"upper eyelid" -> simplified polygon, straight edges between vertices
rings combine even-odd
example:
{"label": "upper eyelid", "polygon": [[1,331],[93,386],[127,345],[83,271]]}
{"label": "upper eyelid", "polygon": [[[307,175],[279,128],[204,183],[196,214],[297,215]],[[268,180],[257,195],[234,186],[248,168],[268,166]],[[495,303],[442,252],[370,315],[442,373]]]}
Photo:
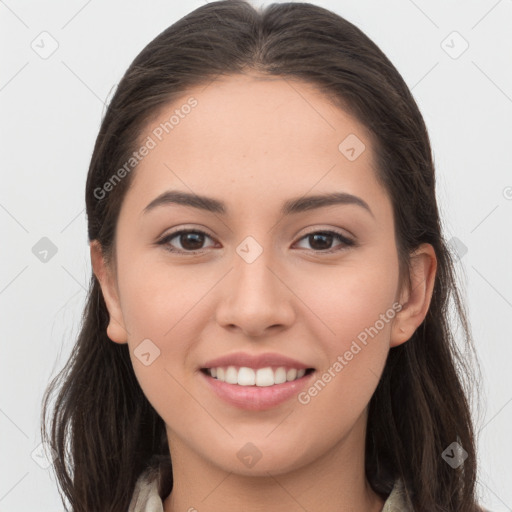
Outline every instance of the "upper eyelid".
{"label": "upper eyelid", "polygon": [[[308,230],[301,235],[300,236],[302,237],[312,233],[330,231],[332,231],[347,238],[355,239],[356,237],[351,231],[345,228],[331,226],[325,227],[316,227],[322,224],[318,223],[316,224],[312,224],[303,229]],[[168,236],[177,234],[184,231],[202,232],[212,238],[217,238],[209,230],[209,229],[201,225],[191,224],[190,225],[184,224],[171,229],[171,231],[159,237],[160,239]],[[297,233],[296,237],[300,235]]]}
{"label": "upper eyelid", "polygon": [[[181,234],[188,233],[201,233],[212,239],[213,241],[217,242],[215,237],[207,232],[204,228],[183,227],[175,230],[160,237],[157,243],[166,243],[170,240]],[[312,229],[300,235],[297,235],[296,243],[308,236],[319,233],[332,233],[343,238],[352,245],[356,245],[356,241],[353,235],[345,235],[344,233],[340,233],[336,228],[310,228]],[[193,253],[196,251],[182,251],[189,253]],[[197,252],[202,251],[206,249],[199,249]],[[179,248],[177,251],[181,251]]]}
{"label": "upper eyelid", "polygon": [[[208,236],[213,239],[217,239],[214,235],[210,234],[207,229],[202,227],[198,228],[185,226],[178,228],[174,231],[169,232],[164,234],[159,237],[159,241],[160,240],[175,236],[184,232],[199,232],[204,234]],[[306,232],[300,235],[296,235],[299,239],[309,235],[321,232],[332,232],[336,234],[340,235],[348,239],[353,239],[356,237],[346,230],[348,234],[337,231],[342,228],[325,227],[327,228],[312,228]]]}

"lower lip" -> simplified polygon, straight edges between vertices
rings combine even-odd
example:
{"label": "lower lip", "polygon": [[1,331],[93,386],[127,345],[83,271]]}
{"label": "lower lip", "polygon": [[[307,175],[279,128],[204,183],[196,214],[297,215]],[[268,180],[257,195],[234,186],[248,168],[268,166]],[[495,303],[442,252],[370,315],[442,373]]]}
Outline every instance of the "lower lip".
{"label": "lower lip", "polygon": [[227,383],[214,378],[200,371],[201,376],[215,393],[222,399],[233,406],[244,409],[256,411],[268,409],[280,405],[298,394],[309,382],[315,373],[314,371],[294,381],[287,382],[270,386],[261,387],[257,386],[243,386]]}

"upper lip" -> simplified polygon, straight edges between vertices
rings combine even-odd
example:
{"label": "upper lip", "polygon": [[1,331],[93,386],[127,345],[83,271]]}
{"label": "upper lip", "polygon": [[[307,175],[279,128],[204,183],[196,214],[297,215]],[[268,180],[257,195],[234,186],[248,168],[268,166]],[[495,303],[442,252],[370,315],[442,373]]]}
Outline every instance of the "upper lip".
{"label": "upper lip", "polygon": [[226,355],[205,362],[201,367],[202,368],[229,367],[227,366],[246,367],[256,369],[268,367],[287,367],[299,369],[307,369],[312,367],[286,356],[275,353],[265,353],[254,355],[246,353],[240,352]]}

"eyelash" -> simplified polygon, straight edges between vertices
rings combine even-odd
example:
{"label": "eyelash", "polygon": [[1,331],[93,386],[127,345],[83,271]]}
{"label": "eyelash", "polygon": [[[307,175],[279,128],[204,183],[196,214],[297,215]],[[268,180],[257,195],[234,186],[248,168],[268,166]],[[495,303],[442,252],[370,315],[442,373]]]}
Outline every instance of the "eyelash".
{"label": "eyelash", "polygon": [[[195,233],[203,235],[209,238],[214,239],[207,233],[198,229],[182,229],[168,234],[158,241],[157,240],[157,245],[163,245],[164,249],[172,253],[180,254],[184,255],[187,254],[191,255],[204,253],[207,249],[195,250],[184,250],[172,248],[169,244],[170,240],[180,235],[185,234]],[[324,250],[309,250],[315,253],[324,254],[330,254],[340,252],[348,249],[348,248],[356,246],[356,242],[335,231],[329,230],[318,230],[306,234],[298,240],[299,241],[316,234],[329,235],[334,235],[335,238],[342,242],[341,248],[335,248]]]}

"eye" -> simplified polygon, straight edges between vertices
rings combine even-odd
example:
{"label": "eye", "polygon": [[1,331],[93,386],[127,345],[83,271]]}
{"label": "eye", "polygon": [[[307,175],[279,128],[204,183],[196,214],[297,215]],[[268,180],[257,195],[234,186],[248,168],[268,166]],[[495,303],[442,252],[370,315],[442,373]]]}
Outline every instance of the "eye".
{"label": "eye", "polygon": [[[211,239],[211,237],[206,233],[200,230],[179,230],[166,236],[156,243],[160,245],[164,245],[165,248],[171,252],[184,253],[193,253],[202,252],[201,246],[204,242],[205,237]],[[175,249],[171,244],[171,240],[175,239],[176,237],[181,247]]]}
{"label": "eye", "polygon": [[[203,246],[205,238],[214,239],[202,230],[182,230],[173,232],[167,235],[157,242],[158,245],[163,245],[165,249],[173,253],[194,254],[204,252]],[[341,251],[355,245],[354,241],[335,231],[330,231],[319,231],[311,232],[303,237],[298,241],[307,240],[313,246],[313,252],[330,253]],[[334,240],[338,240],[341,246],[336,248],[330,247]],[[174,247],[171,242],[176,239],[181,247]]]}
{"label": "eye", "polygon": [[[308,234],[301,238],[300,240],[306,240],[310,243],[314,250],[314,252],[331,253],[347,249],[347,248],[355,245],[354,241],[335,231],[316,231]],[[334,238],[341,242],[341,247],[335,248],[330,247],[332,244]]]}

